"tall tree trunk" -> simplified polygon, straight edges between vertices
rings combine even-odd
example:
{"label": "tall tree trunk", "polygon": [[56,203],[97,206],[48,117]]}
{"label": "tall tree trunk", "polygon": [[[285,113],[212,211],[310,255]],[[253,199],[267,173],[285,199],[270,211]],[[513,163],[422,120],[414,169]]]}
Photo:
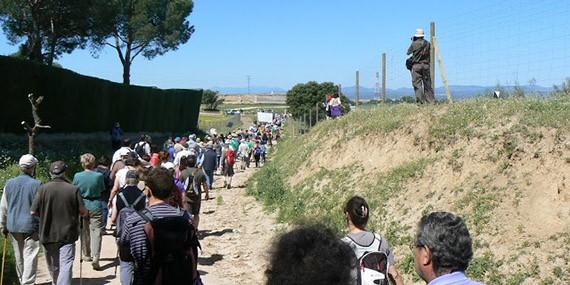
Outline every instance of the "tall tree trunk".
{"label": "tall tree trunk", "polygon": [[52,66],[53,64],[57,39],[55,31],[55,28],[53,19],[50,19],[51,30],[50,41],[49,52],[47,56],[48,56],[46,62],[48,66]]}
{"label": "tall tree trunk", "polygon": [[35,152],[34,146],[35,134],[28,134],[28,146],[29,150],[28,153],[34,155],[34,150]]}
{"label": "tall tree trunk", "polygon": [[130,70],[131,64],[130,60],[126,59],[123,64],[123,84],[128,85],[130,85]]}

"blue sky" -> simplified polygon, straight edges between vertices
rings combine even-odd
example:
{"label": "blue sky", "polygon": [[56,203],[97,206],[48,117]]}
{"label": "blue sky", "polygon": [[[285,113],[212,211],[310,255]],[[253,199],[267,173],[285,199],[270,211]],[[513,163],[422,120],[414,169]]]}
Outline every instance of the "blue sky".
{"label": "blue sky", "polygon": [[[562,0],[492,0],[385,1],[295,0],[196,0],[194,10],[188,19],[197,29],[190,41],[178,50],[149,61],[141,57],[134,61],[131,80],[132,84],[173,88],[247,87],[247,75],[251,76],[251,86],[269,86],[287,89],[295,84],[311,80],[336,82],[346,86],[354,85],[355,70],[360,70],[362,86],[373,87],[375,74],[380,68],[380,54],[386,51],[388,59],[387,88],[409,87],[410,77],[404,66],[405,53],[415,28],[421,27],[429,31],[429,21],[437,22],[437,36],[450,84],[463,85],[527,84],[533,77],[539,85],[550,86],[570,76],[570,21],[570,1]],[[79,50],[58,60],[64,67],[83,74],[121,82],[122,68],[114,50],[107,48],[96,59],[86,50]],[[0,54],[6,55],[14,52],[18,48],[8,44],[5,36],[0,35]],[[439,74],[436,83],[441,86]]]}

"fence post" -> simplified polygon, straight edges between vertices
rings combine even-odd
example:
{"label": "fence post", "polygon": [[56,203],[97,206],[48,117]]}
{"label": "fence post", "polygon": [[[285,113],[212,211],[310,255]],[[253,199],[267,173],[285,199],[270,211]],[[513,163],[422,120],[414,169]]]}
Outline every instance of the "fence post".
{"label": "fence post", "polygon": [[356,96],[355,109],[358,110],[359,106],[360,87],[359,84],[359,72],[360,71],[356,70],[356,86],[355,84],[356,92]]}
{"label": "fence post", "polygon": [[309,129],[312,128],[312,108],[309,108]]}
{"label": "fence post", "polygon": [[383,53],[382,56],[382,92],[382,102],[385,103],[386,97],[386,53]]}
{"label": "fence post", "polygon": [[316,103],[316,110],[315,108],[316,112],[316,124],[318,123],[319,119],[319,103]]}
{"label": "fence post", "polygon": [[436,36],[436,29],[435,22],[431,22],[430,25],[430,37],[431,35],[430,42],[432,43],[430,47],[430,66],[431,84],[432,88],[434,91],[434,98],[435,96],[435,59],[436,61],[435,54],[435,48],[433,44],[433,42]]}

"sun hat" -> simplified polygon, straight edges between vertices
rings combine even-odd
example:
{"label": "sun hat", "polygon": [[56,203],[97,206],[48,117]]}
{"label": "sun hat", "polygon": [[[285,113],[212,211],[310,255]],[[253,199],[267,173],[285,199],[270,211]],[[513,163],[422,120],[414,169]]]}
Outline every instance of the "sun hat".
{"label": "sun hat", "polygon": [[423,39],[424,35],[424,30],[420,28],[416,29],[416,31],[414,37],[422,37]]}
{"label": "sun hat", "polygon": [[67,168],[66,164],[62,161],[56,161],[52,163],[51,164],[49,168],[49,173],[55,175],[59,175],[63,173],[64,173]]}
{"label": "sun hat", "polygon": [[30,168],[36,165],[38,161],[33,155],[29,154],[24,154],[19,160],[19,166],[22,168]]}
{"label": "sun hat", "polygon": [[182,139],[179,137],[175,137],[174,142],[177,143]]}

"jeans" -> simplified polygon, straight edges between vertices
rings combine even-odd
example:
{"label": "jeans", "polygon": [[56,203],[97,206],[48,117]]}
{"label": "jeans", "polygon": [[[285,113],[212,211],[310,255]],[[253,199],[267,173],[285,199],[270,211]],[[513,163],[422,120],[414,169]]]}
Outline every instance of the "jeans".
{"label": "jeans", "polygon": [[208,189],[212,189],[212,187],[214,180],[214,171],[216,170],[204,170],[205,173],[207,177],[207,181]]}
{"label": "jeans", "polygon": [[11,242],[13,247],[17,274],[20,284],[25,285],[31,285],[35,284],[39,249],[39,242],[38,233],[10,233],[11,237]]}
{"label": "jeans", "polygon": [[83,229],[81,233],[82,245],[82,249],[81,249],[83,256],[88,257],[93,257],[93,261],[98,261],[100,256],[101,247],[102,239],[102,211],[90,211],[88,217],[83,218]]}
{"label": "jeans", "polygon": [[46,260],[48,267],[49,272],[52,278],[52,284],[57,285],[70,285],[72,280],[73,268],[73,263],[75,255],[75,243],[66,243],[62,244],[58,243],[50,243],[48,244],[43,244]]}
{"label": "jeans", "polygon": [[102,209],[102,228],[105,229],[107,225],[109,213],[108,203],[105,201],[101,201]]}
{"label": "jeans", "polygon": [[129,262],[120,260],[120,281],[121,285],[130,285],[132,280],[134,269],[134,262]]}

